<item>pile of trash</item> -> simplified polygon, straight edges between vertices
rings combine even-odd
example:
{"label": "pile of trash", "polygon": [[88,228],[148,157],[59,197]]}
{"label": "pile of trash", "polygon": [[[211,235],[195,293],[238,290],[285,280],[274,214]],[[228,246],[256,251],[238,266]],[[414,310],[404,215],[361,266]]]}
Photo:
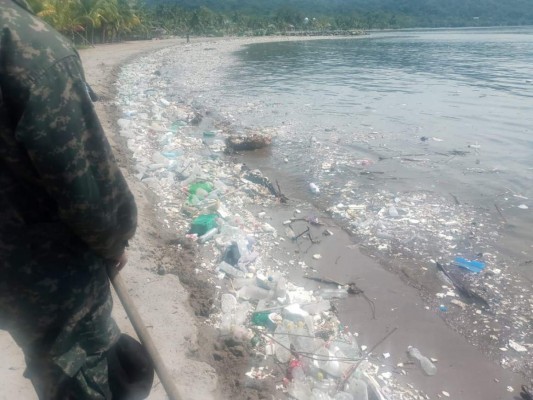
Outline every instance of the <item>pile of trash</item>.
{"label": "pile of trash", "polygon": [[[252,213],[249,208],[273,205],[287,200],[280,190],[258,171],[251,171],[241,164],[229,164],[223,157],[227,141],[222,130],[202,130],[198,123],[204,117],[190,106],[167,100],[168,82],[157,73],[161,60],[169,50],[165,50],[123,67],[118,84],[118,106],[123,111],[117,125],[134,162],[135,176],[157,195],[157,206],[167,227],[196,241],[212,259],[200,266],[210,272],[212,285],[220,290],[220,312],[211,315],[210,321],[220,333],[251,344],[257,354],[264,358],[264,366],[254,366],[247,375],[254,379],[263,379],[273,374],[279,378],[279,369],[273,370],[276,364],[282,368],[284,377],[279,389],[296,399],[336,399],[343,400],[380,399],[424,399],[417,390],[399,385],[388,369],[382,370],[381,363],[387,356],[375,356],[373,348],[368,349],[357,342],[357,334],[342,325],[336,316],[331,301],[348,296],[350,288],[340,287],[310,291],[291,283],[286,277],[288,265],[280,265],[270,260],[269,254],[274,254],[279,241],[289,239],[290,231],[281,234],[265,220],[265,212]],[[428,375],[435,375],[436,365],[414,348],[408,348],[409,357]]]}
{"label": "pile of trash", "polygon": [[[355,182],[348,182],[341,191],[340,201],[327,210],[333,215],[347,221],[351,231],[363,240],[364,244],[382,251],[401,253],[420,258],[431,258],[448,255],[452,252],[469,250],[475,248],[482,251],[488,247],[489,239],[480,234],[480,226],[487,230],[488,219],[466,206],[453,204],[429,192],[417,192],[393,193],[382,191],[370,194],[355,188]],[[497,229],[493,229],[493,234],[497,236]]]}
{"label": "pile of trash", "polygon": [[[481,342],[493,342],[493,347],[500,350],[500,354],[490,354],[503,365],[517,371],[531,370],[532,366],[527,363],[527,351],[509,351],[509,342],[516,342],[531,348],[528,325],[531,313],[531,286],[512,270],[512,264],[495,249],[499,227],[490,217],[467,205],[457,204],[432,193],[418,192],[391,193],[383,191],[371,194],[361,190],[355,190],[353,184],[348,183],[341,192],[340,202],[327,210],[333,215],[345,221],[349,229],[361,240],[361,244],[377,253],[385,254],[397,261],[403,260],[411,266],[411,276],[430,274],[436,275],[443,286],[435,291],[435,302],[444,313],[451,308],[456,315],[447,315],[449,322],[473,343],[491,352],[487,345]],[[442,274],[442,265],[450,267],[453,281]],[[468,260],[470,267],[476,263],[477,268],[466,268],[464,263],[458,263],[457,259]]]}

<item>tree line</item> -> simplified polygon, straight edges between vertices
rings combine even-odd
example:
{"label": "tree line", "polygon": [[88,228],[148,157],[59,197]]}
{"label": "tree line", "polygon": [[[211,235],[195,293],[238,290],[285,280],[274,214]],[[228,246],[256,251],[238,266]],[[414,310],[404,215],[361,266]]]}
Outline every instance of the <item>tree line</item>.
{"label": "tree line", "polygon": [[452,0],[445,1],[435,0],[244,0],[28,0],[34,11],[58,30],[78,43],[88,44],[109,42],[126,39],[143,39],[165,35],[203,35],[214,36],[237,35],[270,35],[293,31],[337,31],[423,27],[447,27],[533,24],[533,0]]}
{"label": "tree line", "polygon": [[138,5],[127,0],[27,0],[33,11],[60,32],[77,43],[91,44],[96,43],[102,43],[119,40],[128,37],[133,33],[146,32],[146,27],[142,19],[142,13],[138,12]]}

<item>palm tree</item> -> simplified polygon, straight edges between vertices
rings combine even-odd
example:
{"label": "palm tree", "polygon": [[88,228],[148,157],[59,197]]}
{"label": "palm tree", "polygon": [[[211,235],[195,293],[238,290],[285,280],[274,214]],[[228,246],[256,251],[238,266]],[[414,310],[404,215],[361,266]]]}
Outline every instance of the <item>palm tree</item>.
{"label": "palm tree", "polygon": [[130,33],[133,29],[141,24],[139,17],[135,14],[128,0],[117,0],[118,17],[113,25],[114,30],[115,38],[125,33]]}
{"label": "palm tree", "polygon": [[[84,23],[85,31],[85,38],[87,42],[94,44],[94,35],[95,31],[101,24],[101,17],[100,10],[97,6],[97,0],[79,0],[80,4],[78,11],[78,18]],[[89,38],[89,32],[90,34],[90,41]]]}
{"label": "palm tree", "polygon": [[78,0],[45,0],[41,2],[41,10],[36,14],[52,25],[59,31],[65,34],[71,33],[78,24],[75,17],[76,12],[75,11],[79,5]]}
{"label": "palm tree", "polygon": [[27,0],[27,2],[31,8],[33,12],[38,13],[42,10],[43,7],[42,0]]}

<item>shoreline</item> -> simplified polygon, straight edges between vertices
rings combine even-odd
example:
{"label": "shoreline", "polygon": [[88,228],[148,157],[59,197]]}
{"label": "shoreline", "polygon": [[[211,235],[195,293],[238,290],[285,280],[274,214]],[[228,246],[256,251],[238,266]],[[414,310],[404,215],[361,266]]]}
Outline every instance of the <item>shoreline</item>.
{"label": "shoreline", "polygon": [[[88,80],[98,94],[105,94],[96,106],[100,117],[116,155],[139,204],[139,230],[130,247],[130,260],[124,271],[126,282],[143,318],[153,331],[154,339],[180,389],[188,386],[188,398],[208,399],[216,397],[217,381],[214,369],[194,359],[208,359],[213,354],[205,354],[209,347],[198,342],[212,340],[204,336],[213,335],[203,312],[209,313],[215,299],[191,299],[180,281],[192,281],[192,287],[205,277],[211,280],[218,296],[220,281],[214,278],[209,270],[213,267],[213,244],[201,246],[198,266],[195,252],[185,240],[174,246],[176,238],[169,236],[168,228],[183,232],[185,219],[179,220],[178,226],[171,224],[160,232],[166,215],[160,211],[161,199],[153,195],[147,185],[135,177],[136,171],[125,140],[117,135],[120,129],[116,122],[120,117],[116,88],[117,72],[124,66],[139,63],[144,56],[157,64],[156,46],[160,49],[173,46],[186,47],[183,38],[148,42],[122,53],[116,50],[121,46],[140,45],[136,41],[125,44],[100,46],[80,51]],[[340,314],[346,316],[351,327],[357,327],[364,344],[371,345],[379,339],[392,323],[412,314],[413,301],[417,310],[414,315],[428,314],[416,290],[411,289],[358,250],[346,247],[354,245],[352,239],[339,228],[334,227],[335,245],[330,242],[319,247],[324,261],[316,262],[309,258],[304,261],[315,269],[327,273],[329,263],[336,259],[339,252],[357,264],[364,281],[388,282],[383,289],[374,283],[364,288],[374,301],[391,295],[389,289],[408,292],[399,304],[407,309],[381,313],[391,302],[377,302],[380,323],[364,334],[364,325],[371,322],[366,303],[355,297],[341,302],[339,308]],[[429,388],[434,385],[453,394],[452,398],[467,398],[471,400],[497,393],[506,394],[504,383],[487,382],[488,377],[495,376],[500,371],[495,364],[476,372],[470,371],[468,378],[453,382],[460,374],[439,364],[438,381],[431,381],[421,376],[415,378],[421,385]],[[246,205],[256,212],[267,212],[267,223],[282,233],[283,221],[292,216],[296,206],[311,213],[316,211],[304,200],[290,206],[280,206],[269,201]],[[464,353],[477,355],[469,365],[462,365],[461,370],[476,369],[475,361],[483,360],[478,351],[450,331],[446,334],[447,346],[455,346],[448,359],[443,354],[438,356],[440,363],[459,357]],[[340,39],[338,37],[269,37],[234,39],[193,39],[190,45],[222,42],[240,46],[251,43],[294,40]],[[411,343],[412,335],[405,331],[383,349],[379,348],[377,354],[391,350],[394,361],[403,360],[406,343]],[[355,276],[351,266],[346,265],[330,277],[344,283]],[[438,315],[431,315],[426,320],[428,332],[437,332],[444,327],[448,329]],[[114,315],[123,330],[131,334],[131,329],[116,299]],[[294,246],[273,237],[268,247],[272,252],[277,248],[294,253]],[[172,274],[157,275],[162,265],[164,272],[173,272],[176,256],[186,259],[177,272],[180,277],[179,281]],[[267,256],[269,262],[289,265],[292,256],[277,254]],[[288,272],[288,277],[301,284],[305,283],[301,269],[294,269]],[[165,398],[161,386],[155,384],[149,399]],[[485,384],[475,392],[481,397],[473,397],[467,386]],[[419,373],[409,367],[408,380]],[[200,81],[194,79],[186,83],[193,87]],[[363,324],[353,311],[365,316]],[[195,142],[196,150],[202,152],[202,145]],[[16,390],[27,390],[19,383]],[[17,398],[32,399],[18,393]],[[192,310],[189,301],[197,301]],[[226,383],[218,381],[218,389]],[[17,378],[8,380],[16,385]],[[183,330],[175,332],[179,326],[184,326]],[[379,359],[379,363],[387,364],[384,359]],[[199,320],[192,316],[197,312]],[[442,373],[443,368],[450,371]]]}
{"label": "shoreline", "polygon": [[[413,339],[424,342],[426,348],[434,346],[437,340],[437,358],[441,360],[451,355],[451,359],[461,363],[460,369],[449,366],[439,375],[446,381],[438,383],[447,389],[453,388],[450,393],[458,391],[469,399],[486,398],[497,393],[503,399],[512,397],[503,384],[495,380],[510,382],[516,389],[522,381],[518,376],[490,361],[463,338],[450,330],[438,313],[429,312],[417,291],[398,279],[398,275],[391,275],[375,262],[351,248],[347,251],[348,246],[353,246],[353,240],[340,229],[338,234],[342,239],[329,249],[322,247],[324,262],[308,261],[315,269],[328,271],[327,264],[336,259],[339,252],[361,265],[362,271],[368,281],[385,282],[385,287],[378,287],[374,282],[368,291],[373,299],[385,310],[392,305],[400,305],[390,313],[385,313],[389,319],[383,319],[368,330],[365,345],[370,343],[385,332],[389,322],[404,319],[400,324],[405,332],[389,345],[395,349],[397,361],[405,361],[404,352],[408,344],[412,344]],[[169,97],[171,103],[183,107],[197,105],[200,98],[200,111],[210,115],[217,111],[202,104],[202,93],[209,89],[209,85],[216,84],[216,74],[211,74],[218,68],[223,68],[225,56],[248,42],[244,40],[211,41],[215,46],[207,48],[201,46],[182,48],[183,52],[178,54],[154,54],[148,58],[151,63],[157,63],[177,65],[173,60],[179,61],[187,59],[179,71],[181,81],[179,87],[185,90]],[[268,210],[269,222],[277,229],[281,231],[284,218],[290,217],[293,210],[276,207],[269,208],[264,205],[255,211]],[[352,327],[360,323],[355,317],[349,318],[355,309],[365,315],[368,311],[365,304],[362,308],[355,298],[341,302],[340,307]],[[436,383],[421,377],[415,377],[418,383],[432,393],[435,398],[440,392],[434,387]],[[350,264],[339,268],[337,281],[346,282],[345,278],[352,279],[354,272],[350,270]],[[289,278],[294,278],[298,284],[303,283],[300,270],[289,271]],[[290,257],[282,261],[270,256],[274,262],[290,262]],[[213,121],[209,121],[204,129],[217,124]],[[194,133],[196,129],[192,128],[183,132],[189,134]],[[208,260],[205,267],[213,267],[212,260]],[[287,246],[287,253],[295,252],[291,246]],[[429,337],[420,337],[420,332],[425,332]],[[492,377],[492,384],[486,384],[488,377]],[[166,95],[162,87],[160,95]],[[310,206],[311,212],[317,212]],[[207,59],[210,65],[205,66]],[[412,378],[412,372],[407,375]]]}

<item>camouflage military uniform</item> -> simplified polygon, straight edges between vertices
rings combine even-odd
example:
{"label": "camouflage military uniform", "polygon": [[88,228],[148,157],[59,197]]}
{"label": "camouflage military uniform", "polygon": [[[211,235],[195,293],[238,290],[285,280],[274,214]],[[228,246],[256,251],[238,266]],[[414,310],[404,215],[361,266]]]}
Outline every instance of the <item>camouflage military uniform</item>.
{"label": "camouflage military uniform", "polygon": [[136,208],[133,198],[115,161],[88,95],[79,55],[67,40],[29,12],[22,0],[0,0],[0,328],[8,330],[25,353],[28,375],[41,399],[111,399],[107,378],[107,362],[105,353],[119,337],[119,331],[110,315],[112,304],[106,267],[120,256],[136,225]]}

